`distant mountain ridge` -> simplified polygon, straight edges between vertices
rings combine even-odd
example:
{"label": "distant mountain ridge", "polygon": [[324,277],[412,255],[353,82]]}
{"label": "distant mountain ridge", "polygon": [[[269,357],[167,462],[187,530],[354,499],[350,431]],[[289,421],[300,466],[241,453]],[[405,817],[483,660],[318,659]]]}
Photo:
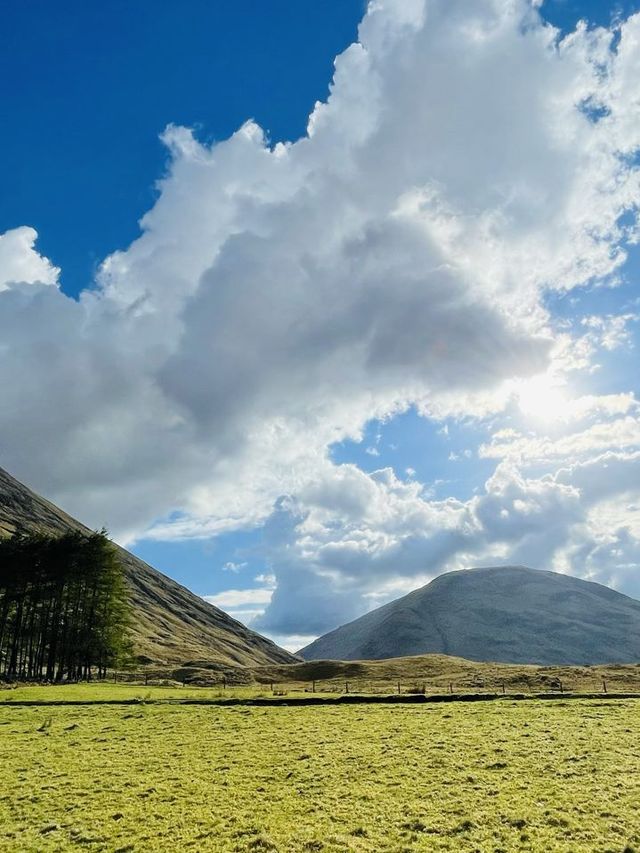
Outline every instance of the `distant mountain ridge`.
{"label": "distant mountain ridge", "polygon": [[[233,665],[260,665],[293,663],[298,659],[266,638],[259,635],[122,548],[117,548],[124,565],[134,611],[132,633],[136,652],[151,662],[176,664],[195,659],[205,659]],[[10,534],[16,530],[51,532],[71,530],[88,530],[85,526],[31,490],[0,468],[0,535]]]}
{"label": "distant mountain ridge", "polygon": [[504,566],[456,571],[436,577],[431,583],[326,634],[298,652],[303,659],[367,660],[433,653],[452,655],[470,660],[492,662],[578,665],[640,662],[640,602],[602,585],[561,574],[518,566]]}

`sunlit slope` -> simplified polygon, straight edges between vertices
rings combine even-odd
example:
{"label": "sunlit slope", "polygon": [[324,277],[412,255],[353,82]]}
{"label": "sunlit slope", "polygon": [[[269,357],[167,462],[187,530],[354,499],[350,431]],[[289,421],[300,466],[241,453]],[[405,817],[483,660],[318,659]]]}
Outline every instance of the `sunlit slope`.
{"label": "sunlit slope", "polygon": [[640,602],[600,585],[564,575],[521,567],[508,566],[476,569],[445,574],[423,587],[321,637],[298,653],[306,660],[332,659],[349,660],[380,659],[428,653],[440,653],[477,661],[494,661],[512,663],[565,664],[631,663],[640,661]]}
{"label": "sunlit slope", "polygon": [[[238,665],[252,665],[293,662],[295,658],[269,640],[259,635],[123,549],[119,549],[131,591],[134,610],[133,637],[137,654],[159,663],[179,663],[198,657]],[[86,528],[50,502],[40,497],[0,468],[0,535],[19,530],[61,531]]]}

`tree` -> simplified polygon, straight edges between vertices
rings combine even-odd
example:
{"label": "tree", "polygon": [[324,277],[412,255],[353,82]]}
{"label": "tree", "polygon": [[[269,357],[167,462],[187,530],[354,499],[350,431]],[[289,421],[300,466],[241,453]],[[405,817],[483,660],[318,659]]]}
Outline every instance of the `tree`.
{"label": "tree", "polygon": [[104,678],[108,667],[124,665],[131,654],[131,643],[128,636],[130,609],[122,564],[115,548],[104,531],[91,534],[73,531],[57,536],[19,533],[0,540],[0,676],[7,678],[60,680],[67,679],[91,678],[95,671]]}

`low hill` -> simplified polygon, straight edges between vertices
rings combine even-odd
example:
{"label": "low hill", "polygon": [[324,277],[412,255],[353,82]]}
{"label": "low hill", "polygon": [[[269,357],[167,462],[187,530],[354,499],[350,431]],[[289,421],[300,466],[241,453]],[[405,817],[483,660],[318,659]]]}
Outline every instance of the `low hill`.
{"label": "low hill", "polygon": [[430,583],[319,638],[298,653],[306,660],[334,659],[343,660],[381,659],[429,653],[445,654],[476,661],[520,663],[584,665],[606,663],[632,663],[640,660],[640,602],[602,585],[551,572],[535,570],[520,566],[505,566],[458,571],[439,576]]}
{"label": "low hill", "polygon": [[274,664],[251,667],[233,667],[204,661],[194,661],[175,669],[149,667],[145,673],[136,673],[130,677],[151,685],[173,680],[177,684],[192,685],[208,688],[229,688],[228,698],[238,695],[233,688],[241,688],[252,693],[240,695],[270,695],[271,691],[288,694],[297,692],[374,694],[383,695],[418,692],[430,694],[465,693],[542,693],[553,691],[584,693],[605,692],[640,693],[640,664],[608,664],[593,666],[514,664],[472,661],[440,654],[423,655],[374,660],[313,660],[290,664]]}
{"label": "low hill", "polygon": [[[131,594],[131,601],[134,609],[133,638],[136,652],[143,660],[165,664],[178,664],[197,657],[226,664],[241,666],[294,662],[296,658],[267,639],[259,635],[123,549],[119,548]],[[88,530],[83,525],[0,469],[0,535],[7,535],[17,530],[51,532],[73,530]]]}

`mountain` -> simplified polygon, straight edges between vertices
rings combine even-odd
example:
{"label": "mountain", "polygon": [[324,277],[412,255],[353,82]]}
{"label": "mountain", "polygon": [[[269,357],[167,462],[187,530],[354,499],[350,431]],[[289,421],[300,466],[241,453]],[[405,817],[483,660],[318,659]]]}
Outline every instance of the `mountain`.
{"label": "mountain", "polygon": [[[158,663],[177,664],[196,659],[235,665],[260,665],[297,662],[297,658],[186,589],[122,548],[117,548],[124,566],[134,612],[132,634],[135,650],[142,660]],[[0,468],[0,536],[17,530],[50,532],[88,529],[53,504],[33,492]]]}
{"label": "mountain", "polygon": [[337,659],[344,660],[382,659],[428,653],[439,653],[473,660],[511,663],[564,664],[578,665],[640,662],[640,602],[604,586],[565,575],[518,566],[507,566],[456,571],[439,576],[427,585],[414,591],[322,636],[297,653],[305,660]]}

